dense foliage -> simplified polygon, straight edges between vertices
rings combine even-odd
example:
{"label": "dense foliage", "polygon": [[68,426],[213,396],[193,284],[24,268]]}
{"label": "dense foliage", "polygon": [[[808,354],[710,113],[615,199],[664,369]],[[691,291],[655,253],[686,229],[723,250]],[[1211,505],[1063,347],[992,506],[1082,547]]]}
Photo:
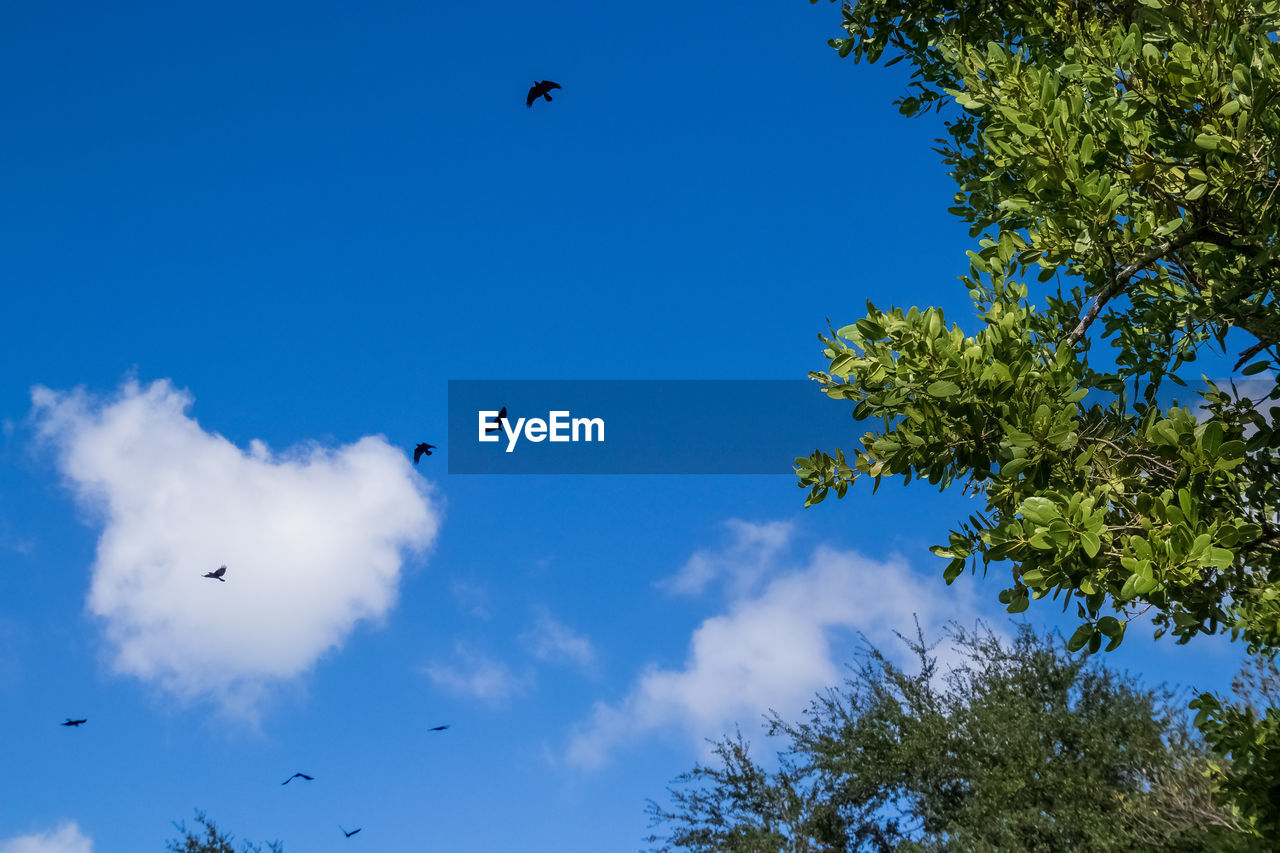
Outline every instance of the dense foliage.
{"label": "dense foliage", "polygon": [[665,851],[681,849],[703,853],[874,851],[1100,851],[1253,849],[1237,820],[1212,800],[1206,751],[1164,692],[1149,690],[1091,660],[1065,652],[1061,638],[1023,628],[1008,642],[985,630],[952,633],[953,664],[944,667],[920,637],[909,644],[919,665],[909,672],[872,647],[865,650],[845,687],[817,698],[801,723],[772,718],[769,731],[786,742],[773,771],[754,761],[741,735],[716,744],[717,766],[699,767],[677,780],[671,808],[652,804],[651,813],[669,832],[649,839]]}
{"label": "dense foliage", "polygon": [[[947,325],[940,310],[868,307],[865,317],[822,336],[830,370],[816,375],[832,398],[850,401],[855,418],[876,424],[854,449],[797,459],[797,473],[813,504],[861,476],[922,478],[944,489],[959,483],[983,504],[938,547],[949,583],[969,566],[1007,564],[1010,580],[1000,599],[1014,613],[1050,596],[1079,617],[1071,648],[1115,648],[1136,614],[1150,611],[1159,631],[1186,643],[1199,634],[1229,630],[1261,654],[1280,649],[1280,429],[1276,428],[1280,327],[1275,291],[1280,271],[1280,42],[1280,0],[860,0],[843,5],[845,37],[831,42],[844,56],[911,63],[910,94],[897,101],[903,114],[940,112],[946,130],[936,149],[958,184],[952,212],[969,223],[976,241],[963,279],[978,315],[974,331]],[[1205,695],[1194,703],[1209,740],[1235,760],[1228,790],[1262,833],[1280,839],[1280,712],[1256,714]],[[1188,366],[1210,348],[1228,355],[1257,391],[1203,378]],[[1205,390],[1179,392],[1185,405],[1169,405],[1170,388],[1191,382]]]}

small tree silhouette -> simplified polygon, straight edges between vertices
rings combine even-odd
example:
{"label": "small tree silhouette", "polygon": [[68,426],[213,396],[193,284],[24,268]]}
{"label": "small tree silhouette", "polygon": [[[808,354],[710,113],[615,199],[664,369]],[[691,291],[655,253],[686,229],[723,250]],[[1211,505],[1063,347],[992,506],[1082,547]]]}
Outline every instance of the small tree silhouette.
{"label": "small tree silhouette", "polygon": [[[188,830],[185,824],[173,824],[181,834],[180,838],[172,839],[167,842],[166,849],[171,853],[238,853],[233,845],[234,836],[222,833],[203,811],[197,810],[195,820],[204,832]],[[244,840],[239,853],[283,853],[283,847],[280,841],[266,842],[264,846]]]}

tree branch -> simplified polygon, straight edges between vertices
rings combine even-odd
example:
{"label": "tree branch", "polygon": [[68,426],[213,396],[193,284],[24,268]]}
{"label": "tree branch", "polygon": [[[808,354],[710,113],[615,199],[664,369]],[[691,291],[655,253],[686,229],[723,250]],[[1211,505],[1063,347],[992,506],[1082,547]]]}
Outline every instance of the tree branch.
{"label": "tree branch", "polygon": [[1199,237],[1199,231],[1189,230],[1182,235],[1160,246],[1152,248],[1133,263],[1119,271],[1096,297],[1075,328],[1068,336],[1065,341],[1068,346],[1074,346],[1083,336],[1089,327],[1096,319],[1105,305],[1128,286],[1132,277],[1172,251],[1191,242]]}
{"label": "tree branch", "polygon": [[1242,365],[1252,357],[1268,347],[1269,343],[1264,340],[1260,340],[1259,342],[1242,352],[1234,366],[1233,371],[1240,369]]}

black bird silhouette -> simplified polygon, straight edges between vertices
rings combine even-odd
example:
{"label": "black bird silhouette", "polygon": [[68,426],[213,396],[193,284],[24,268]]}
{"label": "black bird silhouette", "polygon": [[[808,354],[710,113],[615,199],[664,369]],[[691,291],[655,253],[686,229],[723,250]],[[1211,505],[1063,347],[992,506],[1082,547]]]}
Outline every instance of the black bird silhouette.
{"label": "black bird silhouette", "polygon": [[527,100],[527,107],[531,107],[535,100],[539,97],[543,97],[547,101],[551,103],[552,99],[549,93],[552,89],[558,89],[562,88],[560,85],[551,81],[535,81],[528,93]]}
{"label": "black bird silhouette", "polygon": [[429,728],[428,731],[443,731],[449,729],[451,725],[445,724],[447,725],[442,725]]}
{"label": "black bird silhouette", "polygon": [[203,577],[208,578],[216,579],[221,582],[225,582],[224,576],[228,568],[224,565],[218,569],[209,573],[204,574]]}
{"label": "black bird silhouette", "polygon": [[282,785],[286,785],[294,779],[296,778],[300,778],[307,781],[311,781],[314,777],[306,774],[300,773],[295,773],[290,777],[283,782]]}
{"label": "black bird silhouette", "polygon": [[417,464],[423,455],[429,456],[432,455],[431,451],[437,446],[426,443],[419,443],[416,447],[414,453],[414,463]]}
{"label": "black bird silhouette", "polygon": [[74,720],[68,717],[65,722],[59,725],[70,727],[77,727],[87,722],[87,718],[83,719]]}
{"label": "black bird silhouette", "polygon": [[349,832],[344,829],[341,825],[339,825],[340,829],[344,834],[344,836],[348,838],[360,832],[363,828],[358,828],[355,830]]}
{"label": "black bird silhouette", "polygon": [[495,421],[495,425],[493,426],[486,427],[486,433],[502,430],[502,423],[507,417],[507,410],[504,405],[499,412]]}

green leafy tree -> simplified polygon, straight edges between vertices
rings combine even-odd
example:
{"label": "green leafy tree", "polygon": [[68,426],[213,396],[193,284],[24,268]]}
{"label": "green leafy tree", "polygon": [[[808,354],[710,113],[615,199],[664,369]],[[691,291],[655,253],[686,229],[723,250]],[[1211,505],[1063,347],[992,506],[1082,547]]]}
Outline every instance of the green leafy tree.
{"label": "green leafy tree", "polygon": [[801,722],[791,723],[773,715],[768,730],[787,744],[770,771],[754,761],[741,734],[715,744],[716,766],[700,766],[678,779],[669,808],[652,803],[649,812],[668,832],[649,838],[662,851],[680,849],[704,853],[831,853],[835,851],[1103,851],[1257,849],[1232,812],[1213,801],[1206,749],[1164,690],[1149,690],[1087,658],[1066,652],[1061,637],[1037,634],[1025,626],[1008,642],[985,630],[953,630],[950,638],[959,662],[944,670],[919,634],[909,644],[918,665],[908,672],[874,648],[866,647],[844,688],[819,696]]}
{"label": "green leafy tree", "polygon": [[[188,830],[185,824],[175,824],[181,836],[166,843],[166,850],[172,853],[238,853],[233,845],[234,837],[219,830],[213,821],[206,816],[204,812],[196,811],[195,821],[199,828],[195,830]],[[264,845],[243,841],[239,853],[283,853],[283,845],[279,842],[269,842]]]}
{"label": "green leafy tree", "polygon": [[[810,504],[846,491],[857,477],[923,479],[943,489],[959,484],[981,504],[933,551],[944,559],[948,584],[968,567],[1007,565],[1009,582],[999,598],[1014,614],[1049,596],[1080,618],[1070,648],[1116,648],[1136,614],[1152,613],[1158,630],[1184,643],[1201,634],[1229,631],[1262,655],[1280,649],[1280,411],[1274,369],[1279,366],[1280,188],[1280,2],[1274,0],[860,0],[842,5],[844,37],[831,41],[844,57],[910,63],[909,93],[896,102],[904,115],[938,112],[945,129],[936,149],[958,185],[951,211],[969,223],[975,242],[962,278],[977,314],[971,330],[947,324],[940,309],[867,307],[866,316],[821,336],[830,369],[814,375],[832,398],[849,401],[855,418],[874,424],[854,448],[797,459],[797,472]],[[1216,696],[1193,702],[1211,742],[1234,759],[1229,793],[1269,839],[1280,841],[1280,712],[1257,715]],[[1208,351],[1220,351],[1264,387],[1250,397],[1197,376],[1190,365]],[[1171,390],[1183,396],[1184,406],[1164,404]],[[1175,388],[1204,380],[1200,394]]]}

